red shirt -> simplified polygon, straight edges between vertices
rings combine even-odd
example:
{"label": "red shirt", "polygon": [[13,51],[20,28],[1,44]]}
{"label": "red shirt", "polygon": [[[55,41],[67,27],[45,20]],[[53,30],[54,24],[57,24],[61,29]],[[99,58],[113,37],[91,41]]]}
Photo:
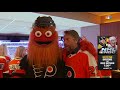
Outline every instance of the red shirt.
{"label": "red shirt", "polygon": [[9,72],[11,75],[13,71],[20,69],[20,65],[19,67],[20,61],[22,59],[18,58],[16,58],[12,60],[9,62]]}
{"label": "red shirt", "polygon": [[4,72],[8,70],[9,70],[8,65],[7,61],[6,63],[6,58],[4,56],[0,56],[0,78],[3,78],[3,72]]}
{"label": "red shirt", "polygon": [[7,62],[10,62],[11,58],[9,56],[5,56]]}

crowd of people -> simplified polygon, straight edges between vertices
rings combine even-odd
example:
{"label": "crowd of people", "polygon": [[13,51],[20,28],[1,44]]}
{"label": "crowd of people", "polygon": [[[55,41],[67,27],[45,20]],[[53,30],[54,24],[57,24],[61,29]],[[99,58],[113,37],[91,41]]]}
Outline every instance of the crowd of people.
{"label": "crowd of people", "polygon": [[18,46],[16,49],[15,53],[14,54],[14,58],[11,58],[8,54],[8,50],[6,44],[1,44],[0,47],[0,78],[7,78],[8,76],[8,78],[12,77],[13,73],[17,71],[15,70],[19,70],[20,69],[19,65],[20,61],[24,56],[25,54],[26,56],[26,48],[23,46]]}
{"label": "crowd of people", "polygon": [[[101,70],[98,70],[97,57],[97,51],[92,43],[85,38],[80,37],[76,31],[74,30],[68,30],[64,31],[64,38],[63,36],[64,44],[64,48],[60,48],[58,42],[58,34],[56,30],[56,25],[52,18],[43,16],[44,17],[37,17],[32,27],[32,31],[31,31],[27,50],[26,52],[26,48],[24,46],[20,46],[16,48],[16,51],[13,59],[10,58],[7,53],[7,49],[6,45],[0,45],[0,78],[102,78],[106,77],[101,73]],[[108,76],[108,74],[106,74],[107,78],[110,78],[112,74],[111,75],[111,71]]]}

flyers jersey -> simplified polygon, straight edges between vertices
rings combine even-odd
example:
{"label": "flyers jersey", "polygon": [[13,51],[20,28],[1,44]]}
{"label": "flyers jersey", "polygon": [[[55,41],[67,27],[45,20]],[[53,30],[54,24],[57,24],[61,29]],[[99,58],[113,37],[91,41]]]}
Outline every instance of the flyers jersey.
{"label": "flyers jersey", "polygon": [[89,62],[89,68],[90,78],[101,78],[101,73],[99,69],[98,71],[98,66],[97,62],[95,58],[92,54],[87,51],[85,51],[79,50],[82,52],[86,54],[87,54]]}
{"label": "flyers jersey", "polygon": [[24,74],[23,78],[63,78],[65,76],[64,73],[64,64],[63,60],[60,60],[55,64],[48,66],[44,67],[44,66],[40,68],[39,69],[36,65],[32,65],[30,66],[28,62],[27,55],[25,56],[24,57],[21,61],[20,64],[20,68],[25,71],[25,76]]}
{"label": "flyers jersey", "polygon": [[20,69],[20,66],[19,66],[21,58],[16,58],[12,60],[9,62],[9,74],[11,74],[17,70]]}
{"label": "flyers jersey", "polygon": [[67,78],[90,78],[89,72],[89,68],[88,57],[87,55],[79,51],[78,52],[74,54],[69,54],[71,55],[67,56],[66,55],[64,52],[63,56],[65,63],[66,67],[65,68],[65,73]]}
{"label": "flyers jersey", "polygon": [[7,71],[9,68],[8,67],[8,63],[6,62],[6,58],[4,56],[0,56],[0,78],[3,78],[3,72]]}

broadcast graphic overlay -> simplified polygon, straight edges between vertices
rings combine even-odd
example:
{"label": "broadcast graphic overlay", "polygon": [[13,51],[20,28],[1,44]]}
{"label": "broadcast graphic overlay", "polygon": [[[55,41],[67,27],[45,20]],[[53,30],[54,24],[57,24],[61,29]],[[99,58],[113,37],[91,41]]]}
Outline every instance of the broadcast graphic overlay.
{"label": "broadcast graphic overlay", "polygon": [[98,69],[101,70],[116,70],[117,68],[117,37],[115,36],[98,36]]}

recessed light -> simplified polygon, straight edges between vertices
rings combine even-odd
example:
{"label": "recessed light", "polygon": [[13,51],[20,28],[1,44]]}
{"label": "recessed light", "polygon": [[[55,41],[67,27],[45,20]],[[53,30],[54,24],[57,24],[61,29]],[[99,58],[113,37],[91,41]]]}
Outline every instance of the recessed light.
{"label": "recessed light", "polygon": [[106,19],[112,19],[112,17],[113,16],[110,15],[106,16]]}

